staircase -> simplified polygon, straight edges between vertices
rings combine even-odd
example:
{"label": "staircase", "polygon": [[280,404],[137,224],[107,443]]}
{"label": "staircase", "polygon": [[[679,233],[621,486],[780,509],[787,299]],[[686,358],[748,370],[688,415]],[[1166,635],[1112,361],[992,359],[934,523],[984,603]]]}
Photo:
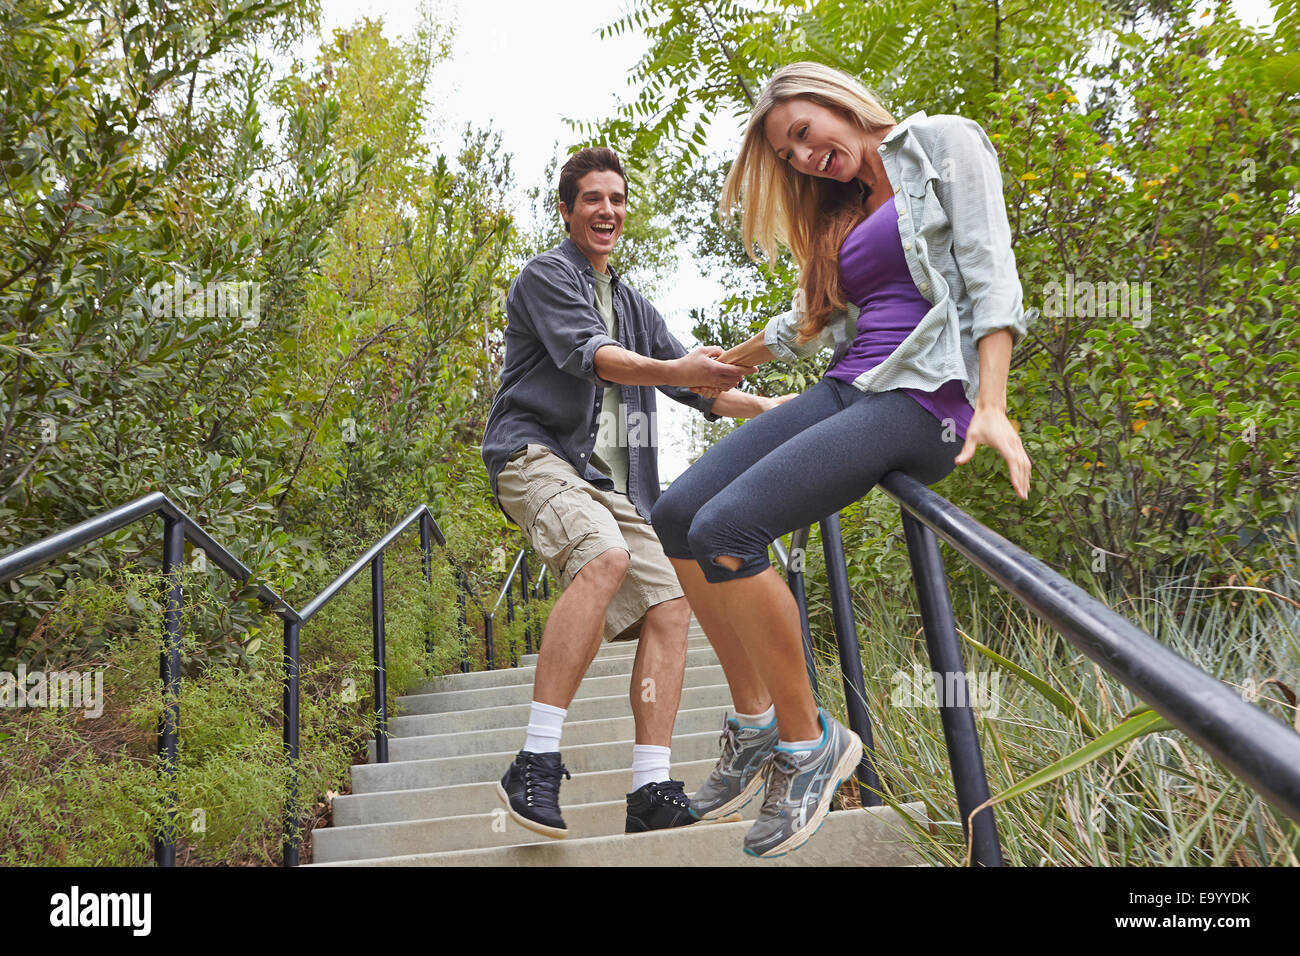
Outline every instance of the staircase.
{"label": "staircase", "polygon": [[[797,851],[777,859],[761,860],[742,854],[742,839],[759,809],[762,793],[742,811],[743,821],[697,824],[675,830],[633,835],[623,834],[634,732],[629,700],[629,682],[636,645],[605,645],[601,648],[567,713],[560,752],[573,779],[561,782],[560,804],[570,835],[560,841],[537,835],[508,819],[496,792],[497,783],[523,742],[529,712],[536,655],[523,656],[517,668],[444,676],[398,700],[399,716],[390,720],[389,764],[375,764],[374,742],[370,741],[370,763],[352,767],[353,793],[333,799],[333,826],[313,830],[314,866],[376,865],[479,866],[911,865],[921,862],[908,843],[905,823],[890,807],[837,811],[828,815],[819,832]],[[673,774],[691,794],[704,780],[719,755],[719,736],[730,699],[722,670],[698,623],[692,618],[683,693],[672,740]],[[907,804],[907,813],[924,822],[923,804]]]}

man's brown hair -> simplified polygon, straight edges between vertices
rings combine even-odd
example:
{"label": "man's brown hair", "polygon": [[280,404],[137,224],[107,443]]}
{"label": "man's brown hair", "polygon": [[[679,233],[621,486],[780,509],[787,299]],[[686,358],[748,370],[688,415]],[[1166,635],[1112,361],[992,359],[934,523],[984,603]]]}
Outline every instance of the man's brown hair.
{"label": "man's brown hair", "polygon": [[[578,183],[583,176],[592,171],[607,170],[618,173],[623,178],[625,193],[628,189],[629,183],[618,156],[613,150],[605,147],[588,147],[578,151],[568,158],[561,170],[558,189],[559,199],[571,213],[576,200]],[[569,232],[569,224],[565,222],[565,231]]]}

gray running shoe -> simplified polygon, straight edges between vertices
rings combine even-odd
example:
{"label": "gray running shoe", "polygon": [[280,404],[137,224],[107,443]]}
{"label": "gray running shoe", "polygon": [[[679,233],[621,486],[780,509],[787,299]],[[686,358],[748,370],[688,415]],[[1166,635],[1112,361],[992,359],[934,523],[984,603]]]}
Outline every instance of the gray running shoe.
{"label": "gray running shoe", "polygon": [[744,838],[744,853],[753,856],[768,857],[781,856],[801,846],[817,831],[829,810],[832,797],[842,781],[852,774],[863,754],[861,739],[823,710],[819,710],[823,733],[820,745],[812,751],[791,751],[775,748],[766,769],[766,792],[759,816]]}
{"label": "gray running shoe", "polygon": [[721,737],[722,755],[704,783],[691,798],[691,814],[701,820],[716,820],[734,813],[749,803],[763,786],[762,768],[779,738],[776,722],[765,728],[741,727],[735,718],[726,716]]}

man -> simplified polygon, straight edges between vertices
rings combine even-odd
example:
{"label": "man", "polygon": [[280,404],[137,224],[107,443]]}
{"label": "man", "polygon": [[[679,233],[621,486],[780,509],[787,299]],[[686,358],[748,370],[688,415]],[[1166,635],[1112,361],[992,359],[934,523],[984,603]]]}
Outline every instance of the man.
{"label": "man", "polygon": [[[497,788],[513,820],[535,832],[558,838],[568,835],[557,801],[561,776],[569,776],[558,747],[567,710],[602,640],[639,640],[629,689],[635,729],[626,832],[640,832],[690,824],[689,799],[669,774],[671,737],[684,677],[689,606],[648,520],[659,491],[655,429],[655,389],[716,419],[721,415],[750,418],[773,406],[774,400],[733,390],[750,368],[716,362],[723,349],[713,346],[687,351],[670,333],[658,312],[607,264],[625,222],[628,180],[614,151],[594,147],[573,154],[560,172],[558,204],[569,238],[527,263],[507,293],[506,360],[484,434],[482,453],[498,504],[520,528],[565,590],[549,614],[540,651],[528,728],[523,746]],[[723,389],[714,399],[695,394],[690,387]]]}

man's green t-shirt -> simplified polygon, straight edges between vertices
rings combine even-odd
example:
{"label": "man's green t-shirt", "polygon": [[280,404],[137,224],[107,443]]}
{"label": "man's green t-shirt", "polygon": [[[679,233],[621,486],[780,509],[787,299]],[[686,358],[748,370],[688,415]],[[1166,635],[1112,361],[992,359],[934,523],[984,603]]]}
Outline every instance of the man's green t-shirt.
{"label": "man's green t-shirt", "polygon": [[[621,385],[606,388],[602,405],[601,424],[597,431],[597,438],[590,460],[592,465],[612,479],[618,492],[626,495],[629,469],[629,456],[620,413],[621,397]],[[605,321],[609,335],[617,341],[618,337],[617,319],[613,309],[610,276],[593,270],[595,281],[595,300],[597,308]]]}

